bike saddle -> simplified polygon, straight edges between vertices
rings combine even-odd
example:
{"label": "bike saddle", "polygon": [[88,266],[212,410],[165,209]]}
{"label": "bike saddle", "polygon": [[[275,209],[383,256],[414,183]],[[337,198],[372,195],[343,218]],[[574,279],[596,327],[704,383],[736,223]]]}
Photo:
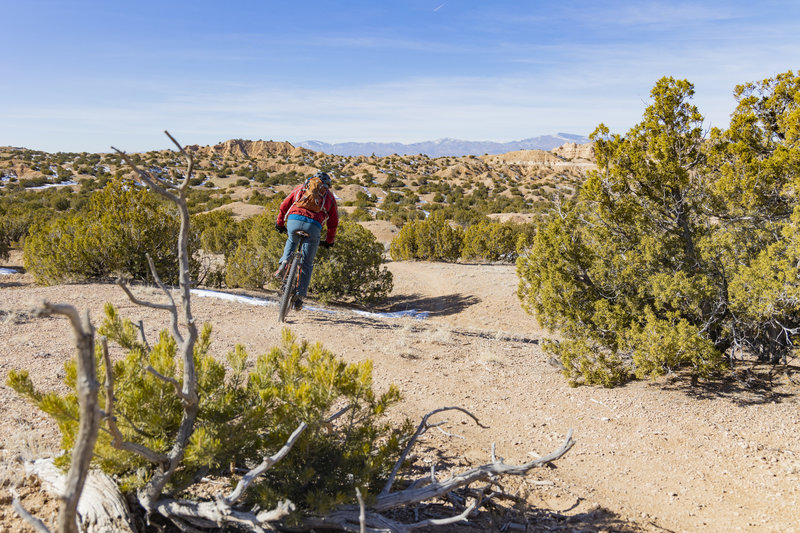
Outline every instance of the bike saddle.
{"label": "bike saddle", "polygon": [[298,230],[293,233],[296,235],[297,235],[301,236],[305,238],[309,237],[309,235],[307,232],[300,230]]}

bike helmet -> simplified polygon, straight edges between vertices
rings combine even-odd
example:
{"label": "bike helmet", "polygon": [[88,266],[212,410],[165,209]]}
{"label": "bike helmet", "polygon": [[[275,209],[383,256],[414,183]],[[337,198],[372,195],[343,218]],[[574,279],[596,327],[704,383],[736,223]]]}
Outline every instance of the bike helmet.
{"label": "bike helmet", "polygon": [[316,177],[320,179],[326,187],[330,188],[331,184],[331,177],[325,172],[318,172],[312,177]]}

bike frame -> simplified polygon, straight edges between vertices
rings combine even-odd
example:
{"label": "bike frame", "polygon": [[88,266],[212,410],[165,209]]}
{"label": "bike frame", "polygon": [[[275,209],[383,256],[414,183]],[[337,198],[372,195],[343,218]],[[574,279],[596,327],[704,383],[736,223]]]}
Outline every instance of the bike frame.
{"label": "bike frame", "polygon": [[287,259],[287,265],[283,273],[283,278],[281,286],[281,298],[279,304],[279,322],[284,322],[286,316],[293,305],[295,300],[302,270],[302,265],[304,257],[303,246],[304,241],[309,237],[309,234],[303,231],[298,231],[294,233],[299,236],[296,247],[292,251]]}

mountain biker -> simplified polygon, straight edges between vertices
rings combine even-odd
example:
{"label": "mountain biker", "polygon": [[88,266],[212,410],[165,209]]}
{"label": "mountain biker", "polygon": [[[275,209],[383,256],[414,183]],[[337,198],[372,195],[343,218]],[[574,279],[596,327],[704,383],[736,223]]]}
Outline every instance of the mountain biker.
{"label": "mountain biker", "polygon": [[[295,309],[300,310],[303,305],[303,299],[307,292],[313,269],[313,262],[319,245],[329,248],[333,246],[339,221],[337,204],[334,194],[330,191],[331,179],[326,172],[317,172],[304,183],[297,186],[292,191],[281,203],[276,223],[276,230],[288,234],[283,254],[280,260],[280,265],[274,276],[281,279],[284,269],[299,237],[294,234],[298,231],[304,231],[310,235],[303,242],[303,260],[300,280],[295,301]],[[319,178],[324,185],[326,189],[320,203],[319,210],[315,211],[311,208],[305,208],[298,204],[306,192],[306,188],[313,178]],[[323,223],[327,228],[325,241],[319,242]]]}

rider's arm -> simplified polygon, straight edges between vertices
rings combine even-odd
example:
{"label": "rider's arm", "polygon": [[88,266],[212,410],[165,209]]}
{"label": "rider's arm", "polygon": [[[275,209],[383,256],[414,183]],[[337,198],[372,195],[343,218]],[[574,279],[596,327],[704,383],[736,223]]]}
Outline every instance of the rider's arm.
{"label": "rider's arm", "polygon": [[287,213],[296,200],[295,201],[296,194],[300,187],[296,187],[280,204],[278,216],[276,221],[276,225],[280,227],[285,226]]}
{"label": "rider's arm", "polygon": [[327,228],[326,237],[326,242],[330,243],[334,242],[339,221],[337,205],[335,198],[333,198],[333,194],[330,194],[331,199],[329,208],[328,209],[328,217],[326,223]]}

